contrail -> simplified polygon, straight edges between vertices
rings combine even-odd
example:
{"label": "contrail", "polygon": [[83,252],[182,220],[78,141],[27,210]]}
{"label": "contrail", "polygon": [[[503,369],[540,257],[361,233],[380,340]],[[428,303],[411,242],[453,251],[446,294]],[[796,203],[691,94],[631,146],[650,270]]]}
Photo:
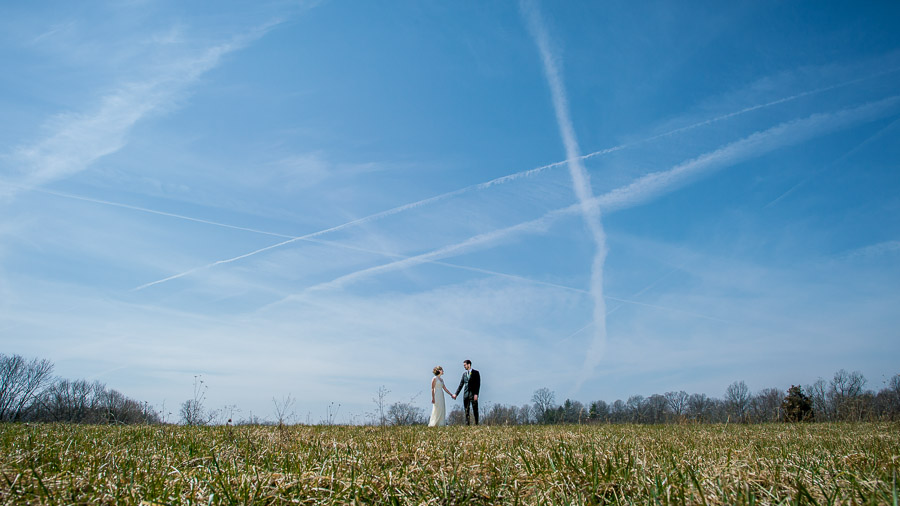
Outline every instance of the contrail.
{"label": "contrail", "polygon": [[[891,114],[892,108],[896,108],[900,97],[890,97],[883,100],[827,114],[817,114],[803,119],[786,122],[756,133],[663,171],[649,174],[626,186],[596,197],[590,205],[597,207],[606,214],[639,205],[657,196],[681,187],[686,181],[717,169],[765,154],[778,148],[844,128],[860,122]],[[400,260],[348,274],[331,281],[307,288],[302,294],[289,296],[268,305],[264,309],[289,301],[312,291],[343,287],[366,277],[424,263],[438,264],[522,280],[586,294],[591,292],[579,289],[491,271],[442,262],[438,259],[469,252],[478,247],[484,247],[520,233],[539,233],[546,230],[559,219],[579,214],[582,206],[578,203],[566,207],[553,210],[536,219],[475,236],[462,242],[412,257],[395,256]],[[734,324],[723,319],[682,310],[604,295],[608,300],[679,312],[702,318]],[[638,296],[680,268],[676,268],[636,293],[632,298]],[[593,321],[562,340],[563,342],[586,330],[593,325]],[[617,307],[608,311],[607,315],[616,311]]]}
{"label": "contrail", "polygon": [[342,276],[331,281],[310,286],[301,293],[288,296],[262,307],[257,311],[262,311],[290,301],[300,299],[312,292],[341,288],[353,282],[370,276],[426,263],[525,282],[531,284],[540,285],[584,295],[591,295],[588,290],[497,271],[445,262],[438,260],[470,250],[477,245],[486,245],[499,240],[506,235],[513,235],[515,231],[504,229],[498,234],[490,233],[472,238],[462,243],[415,256],[391,255],[400,258],[396,261],[358,271]]}
{"label": "contrail", "polygon": [[[295,242],[315,237],[347,228],[372,222],[397,214],[444,200],[473,191],[482,190],[498,185],[508,183],[568,164],[570,160],[564,160],[503,176],[484,182],[472,185],[424,199],[392,208],[333,227],[299,237],[292,237],[288,240],[235,257],[218,261],[194,268],[187,271],[138,286],[132,290],[137,291],[219,265],[226,264]],[[826,87],[804,92],[766,103],[750,107],[639,140],[607,148],[576,157],[583,160],[611,153],[667,136],[704,126],[749,112],[798,99],[803,97],[854,84],[900,70],[896,69]],[[280,234],[272,234],[286,237]]]}
{"label": "contrail", "polygon": [[40,193],[76,200],[94,203],[168,217],[225,228],[284,238],[293,238],[294,236],[267,231],[245,227],[238,226],[172,213],[116,202],[93,198],[35,187],[26,187],[4,182],[0,183],[25,191],[29,190]]}
{"label": "contrail", "polygon": [[[665,274],[655,280],[631,296],[633,298],[639,297],[646,292],[673,274],[682,270],[683,266],[679,266],[670,270]],[[617,311],[624,306],[621,302],[620,304],[607,311],[607,316]]]}
{"label": "contrail", "polygon": [[227,259],[221,260],[164,278],[135,287],[130,291],[140,291],[149,287],[180,278],[198,271],[221,265],[230,263],[270,250],[289,244],[310,239],[367,221],[376,215],[374,215],[356,220],[327,229],[297,237],[294,237],[282,242],[252,251],[248,253]]}
{"label": "contrail", "polygon": [[337,288],[362,278],[381,273],[400,269],[424,263],[431,263],[439,259],[471,250],[477,247],[482,247],[513,235],[524,232],[540,233],[546,230],[549,225],[558,218],[558,214],[569,213],[569,207],[555,212],[550,212],[539,218],[518,224],[513,226],[474,236],[462,242],[434,250],[430,252],[358,271],[342,276],[331,281],[310,287],[307,291],[331,289]]}
{"label": "contrail", "polygon": [[731,324],[736,322],[728,320],[685,310],[652,304],[626,299],[609,296],[605,298],[619,302],[647,307],[669,311],[677,312],[696,317]]}
{"label": "contrail", "polygon": [[805,97],[853,85],[900,71],[900,68],[894,68],[855,79],[816,89],[801,92],[791,96],[778,99],[761,104],[750,106],[743,109],[689,125],[671,130],[649,137],[585,155],[584,159],[616,151],[639,144],[670,136],[700,127],[710,125],[734,117],[751,112],[796,100]]}
{"label": "contrail", "polygon": [[896,125],[900,119],[893,121],[886,126],[867,138],[856,146],[839,157],[802,180],[765,205],[762,209],[766,209],[776,204],[815,177],[835,166],[841,163],[855,154],[871,142],[877,139]]}
{"label": "contrail", "polygon": [[[661,195],[681,187],[691,180],[725,167],[766,154],[777,149],[836,131],[863,121],[872,120],[891,114],[900,104],[900,95],[833,113],[816,114],[806,118],[786,122],[758,132],[665,170],[648,174],[627,185],[592,198],[587,205],[607,214],[637,206]],[[514,225],[474,236],[464,241],[415,256],[354,272],[312,287],[306,290],[318,290],[342,287],[366,277],[437,260],[451,256],[466,253],[523,233],[542,233],[559,219],[576,215],[582,212],[583,206],[580,202],[569,206],[549,211],[541,217]]]}
{"label": "contrail", "polygon": [[[148,208],[61,192],[34,187],[26,187],[6,182],[0,181],[0,184],[10,186],[23,191],[32,191],[64,198],[121,208],[209,225],[259,234],[293,239],[295,236],[257,229],[232,225]],[[426,260],[430,263],[456,269],[502,277],[579,293],[588,293],[586,290],[511,274],[475,267],[462,265],[436,260]],[[414,260],[411,256],[359,247],[342,243],[311,238],[307,238],[307,242],[405,260]]]}
{"label": "contrail", "polygon": [[763,131],[757,132],[723,147],[680,164],[670,169],[645,175],[628,185],[611,191],[597,198],[595,204],[605,212],[632,207],[673,189],[706,172],[737,163],[772,151],[782,147],[799,143],[858,123],[896,114],[900,100],[899,95],[831,113],[818,113],[805,118],[782,123]]}
{"label": "contrail", "polygon": [[553,54],[550,49],[548,36],[537,6],[530,0],[521,0],[520,5],[521,10],[525,16],[541,57],[546,78],[551,91],[557,122],[565,148],[570,175],[573,183],[573,188],[580,204],[582,216],[591,234],[596,249],[591,268],[591,282],[590,287],[594,303],[593,317],[595,324],[595,332],[590,346],[586,354],[582,372],[576,390],[593,372],[599,363],[605,347],[607,335],[606,324],[606,305],[603,293],[603,269],[607,252],[606,235],[602,225],[600,210],[596,205],[592,205],[594,198],[588,173],[584,165],[569,111],[569,106],[563,82]]}

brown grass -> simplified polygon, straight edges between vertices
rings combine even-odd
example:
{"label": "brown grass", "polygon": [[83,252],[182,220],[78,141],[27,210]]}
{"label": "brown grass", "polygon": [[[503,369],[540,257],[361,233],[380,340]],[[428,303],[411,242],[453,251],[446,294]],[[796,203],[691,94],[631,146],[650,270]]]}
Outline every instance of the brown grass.
{"label": "brown grass", "polygon": [[152,426],[128,427],[6,424],[0,427],[0,502],[7,504],[598,504],[627,503],[688,504],[897,504],[897,472],[900,461],[900,426],[896,424],[822,424],[729,426],[571,426],[402,428],[350,427],[200,427]]}

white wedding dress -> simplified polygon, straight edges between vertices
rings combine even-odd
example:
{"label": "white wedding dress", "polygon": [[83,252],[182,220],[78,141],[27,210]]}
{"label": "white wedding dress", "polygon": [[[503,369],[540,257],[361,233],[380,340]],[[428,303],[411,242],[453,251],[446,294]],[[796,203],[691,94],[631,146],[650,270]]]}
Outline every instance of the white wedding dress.
{"label": "white wedding dress", "polygon": [[446,413],[444,393],[444,384],[442,378],[438,376],[434,380],[434,402],[432,411],[428,426],[442,426],[446,425]]}

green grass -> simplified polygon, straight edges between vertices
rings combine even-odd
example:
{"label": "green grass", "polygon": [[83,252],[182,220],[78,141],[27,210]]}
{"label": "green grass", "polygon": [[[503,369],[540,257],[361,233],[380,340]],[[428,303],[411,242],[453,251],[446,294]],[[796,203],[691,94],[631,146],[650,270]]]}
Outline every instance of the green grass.
{"label": "green grass", "polygon": [[897,504],[900,457],[900,424],[876,424],[844,424],[661,426],[572,426],[401,428],[353,427],[202,427],[146,426],[130,427],[0,424],[0,503],[7,504],[520,504]]}

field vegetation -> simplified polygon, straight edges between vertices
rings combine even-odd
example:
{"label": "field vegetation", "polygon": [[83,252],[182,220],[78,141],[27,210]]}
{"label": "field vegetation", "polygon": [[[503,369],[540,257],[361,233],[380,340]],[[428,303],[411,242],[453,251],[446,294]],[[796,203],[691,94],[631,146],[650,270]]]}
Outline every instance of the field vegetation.
{"label": "field vegetation", "polygon": [[23,424],[0,424],[0,501],[4,504],[538,504],[897,504],[900,457],[900,423],[761,424],[551,425],[459,427],[289,426],[222,426]]}

